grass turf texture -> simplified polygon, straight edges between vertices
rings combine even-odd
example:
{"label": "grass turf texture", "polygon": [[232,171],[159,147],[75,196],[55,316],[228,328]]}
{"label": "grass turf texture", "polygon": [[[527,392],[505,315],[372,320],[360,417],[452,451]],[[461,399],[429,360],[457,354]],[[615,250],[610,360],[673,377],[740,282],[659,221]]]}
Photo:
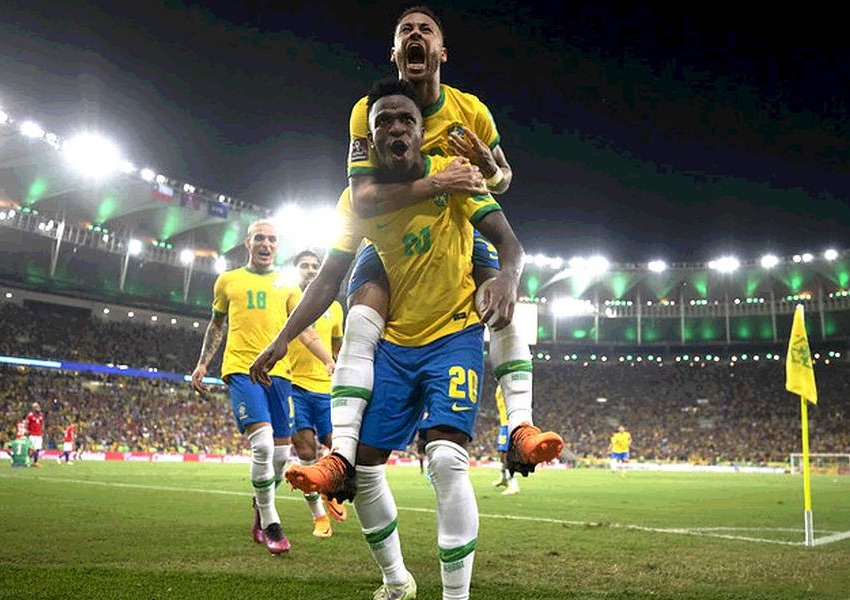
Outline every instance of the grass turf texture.
{"label": "grass turf texture", "polygon": [[[545,471],[521,480],[522,494],[504,498],[490,484],[499,474],[494,468],[471,470],[482,516],[471,598],[502,599],[793,599],[850,598],[850,538],[813,548],[706,536],[733,535],[781,541],[802,541],[802,494],[799,476],[632,473],[622,479],[603,470]],[[175,599],[284,598],[288,600],[369,598],[381,580],[353,515],[327,540],[314,539],[309,511],[297,494],[280,489],[278,507],[293,548],[288,556],[274,557],[250,540],[251,513],[248,468],[244,465],[77,463],[69,467],[45,460],[43,469],[14,470],[0,462],[0,598]],[[416,468],[390,468],[389,479],[400,507],[399,526],[407,567],[417,576],[420,600],[440,599],[433,490]],[[813,476],[815,538],[850,530],[850,477]],[[695,535],[622,528],[620,524],[652,528],[731,528]],[[551,522],[546,519],[582,522],[578,524]],[[513,521],[495,515],[529,518]]]}

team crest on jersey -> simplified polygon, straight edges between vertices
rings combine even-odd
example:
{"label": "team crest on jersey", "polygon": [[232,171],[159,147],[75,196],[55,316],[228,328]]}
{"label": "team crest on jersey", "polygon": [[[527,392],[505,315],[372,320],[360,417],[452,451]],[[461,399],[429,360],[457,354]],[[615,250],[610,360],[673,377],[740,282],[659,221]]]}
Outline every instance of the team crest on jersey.
{"label": "team crest on jersey", "polygon": [[241,420],[243,420],[248,417],[247,412],[247,407],[245,403],[244,402],[240,402],[237,408],[240,421]]}
{"label": "team crest on jersey", "polygon": [[448,200],[448,193],[444,192],[434,197],[434,201],[435,205],[441,208],[446,207]]}
{"label": "team crest on jersey", "polygon": [[367,138],[355,138],[351,140],[350,147],[349,162],[356,162],[368,160],[368,142]]}
{"label": "team crest on jersey", "polygon": [[458,122],[453,122],[447,129],[448,134],[455,133],[462,137],[464,136],[463,125]]}

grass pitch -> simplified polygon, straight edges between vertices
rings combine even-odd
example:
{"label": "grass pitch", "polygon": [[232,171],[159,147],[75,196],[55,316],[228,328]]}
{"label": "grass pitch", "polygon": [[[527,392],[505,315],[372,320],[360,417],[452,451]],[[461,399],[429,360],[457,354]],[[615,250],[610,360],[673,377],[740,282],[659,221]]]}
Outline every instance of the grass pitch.
{"label": "grass pitch", "polygon": [[[700,599],[850,599],[850,477],[813,476],[814,518],[818,547],[802,547],[802,484],[797,476],[633,473],[622,479],[603,470],[545,471],[521,480],[522,494],[504,498],[491,485],[497,470],[472,469],[472,478],[479,501],[481,524],[472,591],[472,599]],[[310,514],[302,499],[287,490],[279,493],[278,507],[293,548],[288,556],[274,557],[250,540],[251,508],[247,465],[77,463],[69,467],[45,460],[43,469],[14,470],[0,462],[0,598],[181,599],[279,598],[289,600],[369,599],[380,578],[353,514],[328,541],[312,538]],[[416,575],[421,600],[440,600],[433,490],[416,468],[389,468],[389,480],[399,506],[399,526],[407,567]]]}

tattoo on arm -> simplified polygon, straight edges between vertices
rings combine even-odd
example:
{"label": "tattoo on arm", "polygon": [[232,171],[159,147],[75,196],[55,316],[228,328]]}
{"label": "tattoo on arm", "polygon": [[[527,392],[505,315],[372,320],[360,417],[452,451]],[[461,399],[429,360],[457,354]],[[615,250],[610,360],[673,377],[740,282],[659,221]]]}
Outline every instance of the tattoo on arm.
{"label": "tattoo on arm", "polygon": [[227,330],[225,316],[214,315],[209,322],[204,338],[201,353],[199,360],[199,364],[208,365],[216,353]]}

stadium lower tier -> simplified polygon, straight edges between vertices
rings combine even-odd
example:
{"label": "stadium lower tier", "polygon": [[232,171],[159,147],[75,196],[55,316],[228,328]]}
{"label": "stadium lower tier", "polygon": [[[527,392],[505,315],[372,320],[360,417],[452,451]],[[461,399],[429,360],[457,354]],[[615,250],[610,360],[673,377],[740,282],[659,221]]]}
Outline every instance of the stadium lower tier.
{"label": "stadium lower tier", "polygon": [[[632,433],[632,459],[688,461],[709,464],[722,463],[755,464],[786,461],[800,446],[799,400],[784,390],[784,365],[753,362],[732,367],[725,364],[630,365],[626,364],[537,364],[534,377],[535,421],[542,427],[560,432],[567,442],[562,460],[601,459],[608,455],[610,436],[621,423]],[[63,427],[74,420],[78,425],[77,446],[91,451],[238,454],[248,448],[234,426],[227,389],[218,385],[206,398],[196,395],[188,384],[165,380],[5,365],[0,368],[0,438],[4,443],[14,436],[14,426],[27,413],[32,402],[39,402],[46,415],[45,447],[61,447]],[[818,405],[809,409],[811,450],[817,453],[850,453],[850,364],[840,361],[816,368],[820,396]],[[475,459],[495,458],[499,423],[495,405],[493,376],[488,373],[471,453]]]}

